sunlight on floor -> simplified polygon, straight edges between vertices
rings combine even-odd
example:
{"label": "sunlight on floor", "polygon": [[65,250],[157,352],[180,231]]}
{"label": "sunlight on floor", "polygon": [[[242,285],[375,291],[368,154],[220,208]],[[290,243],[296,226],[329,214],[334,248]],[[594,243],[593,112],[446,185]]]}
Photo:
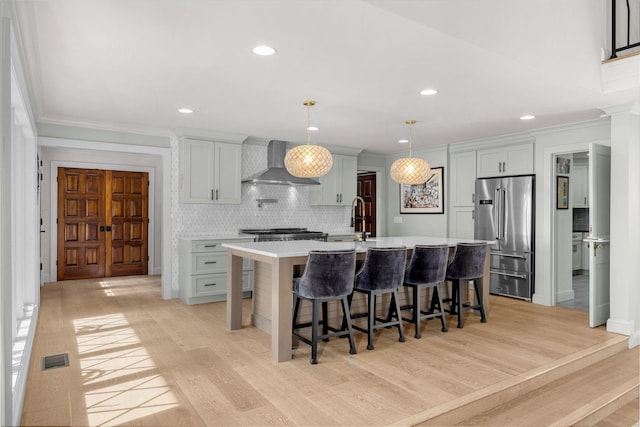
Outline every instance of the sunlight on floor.
{"label": "sunlight on floor", "polygon": [[156,366],[124,315],[118,313],[75,320],[74,325],[85,393],[85,400],[88,421],[90,425],[123,424],[142,417],[146,417],[178,406],[177,400],[164,378],[158,374]]}

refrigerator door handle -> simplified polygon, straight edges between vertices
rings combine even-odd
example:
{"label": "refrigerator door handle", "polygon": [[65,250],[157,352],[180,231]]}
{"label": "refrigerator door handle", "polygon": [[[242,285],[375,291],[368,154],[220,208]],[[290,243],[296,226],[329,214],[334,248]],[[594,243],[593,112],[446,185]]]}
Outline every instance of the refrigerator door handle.
{"label": "refrigerator door handle", "polygon": [[501,217],[500,217],[502,209],[501,210],[501,205],[500,188],[496,188],[496,195],[495,199],[496,203],[495,212],[495,221],[494,228],[496,232],[496,240],[500,240],[501,238],[500,228],[501,226]]}
{"label": "refrigerator door handle", "polygon": [[506,206],[506,190],[503,188],[500,189],[501,194],[500,209],[500,216],[501,214],[500,224],[501,228],[499,230],[500,239],[504,240],[505,238],[505,234]]}

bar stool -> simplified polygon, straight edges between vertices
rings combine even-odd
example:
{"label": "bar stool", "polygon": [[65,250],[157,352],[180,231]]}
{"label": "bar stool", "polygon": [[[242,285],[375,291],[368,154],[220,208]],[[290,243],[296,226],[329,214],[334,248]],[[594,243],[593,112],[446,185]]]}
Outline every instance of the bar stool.
{"label": "bar stool", "polygon": [[[355,280],[354,291],[367,294],[368,304],[368,312],[356,314],[351,318],[368,317],[367,329],[353,324],[354,329],[368,333],[368,351],[374,349],[373,340],[374,332],[379,329],[394,326],[398,327],[400,343],[405,341],[403,325],[403,320],[400,315],[400,309],[397,290],[403,283],[406,258],[406,247],[392,248],[368,248],[362,268],[357,272]],[[387,293],[391,294],[390,308],[394,304],[397,315],[397,321],[391,318],[383,319],[376,316],[376,296]]]}
{"label": "bar stool", "polygon": [[[310,364],[317,364],[317,347],[318,339],[327,340],[332,337],[349,335],[350,353],[355,355],[356,351],[347,296],[352,294],[354,284],[356,256],[355,249],[340,251],[310,251],[304,272],[301,277],[293,278],[293,289],[295,300],[292,324],[292,334],[303,342],[311,346]],[[339,329],[331,328],[328,324],[327,301],[342,300],[343,323],[346,327]],[[310,323],[296,324],[301,300],[308,300],[312,302],[312,319]],[[310,339],[301,335],[296,330],[310,326],[312,329]],[[319,313],[320,303],[322,303],[322,321],[319,320]],[[323,333],[318,335],[319,324],[323,326]]]}
{"label": "bar stool", "polygon": [[[463,327],[462,313],[466,310],[479,310],[481,315],[481,322],[485,323],[486,321],[482,297],[478,284],[478,280],[482,279],[484,275],[484,269],[487,250],[487,245],[483,243],[458,243],[456,247],[453,257],[447,268],[446,280],[452,281],[452,295],[450,313],[458,315],[458,329]],[[472,305],[464,304],[462,300],[462,293],[463,285],[470,281],[473,281],[476,298],[476,304]]]}
{"label": "bar stool", "polygon": [[[431,246],[423,245],[417,245],[414,249],[407,269],[405,275],[404,286],[412,288],[413,300],[413,304],[402,306],[401,310],[412,309],[412,318],[402,318],[415,325],[415,339],[421,338],[420,329],[420,324],[422,320],[438,317],[440,318],[442,327],[442,332],[448,332],[440,286],[444,281],[446,276],[449,250],[447,245],[435,245]],[[428,311],[421,310],[420,295],[421,289],[433,289],[430,307]]]}

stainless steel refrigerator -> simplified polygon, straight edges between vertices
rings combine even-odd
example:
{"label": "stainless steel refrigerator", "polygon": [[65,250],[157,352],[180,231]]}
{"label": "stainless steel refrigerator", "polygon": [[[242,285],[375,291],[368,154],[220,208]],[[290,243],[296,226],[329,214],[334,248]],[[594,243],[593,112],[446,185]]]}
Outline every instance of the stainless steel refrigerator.
{"label": "stainless steel refrigerator", "polygon": [[475,189],[475,239],[496,241],[491,250],[490,281],[490,293],[530,300],[534,290],[534,214],[535,210],[534,199],[535,176],[515,176],[517,177],[481,178],[476,180]]}

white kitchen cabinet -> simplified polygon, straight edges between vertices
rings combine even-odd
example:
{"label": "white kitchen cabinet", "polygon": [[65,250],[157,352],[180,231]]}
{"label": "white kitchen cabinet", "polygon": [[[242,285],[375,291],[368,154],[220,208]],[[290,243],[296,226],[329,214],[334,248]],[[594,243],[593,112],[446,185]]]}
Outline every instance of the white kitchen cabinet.
{"label": "white kitchen cabinet", "polygon": [[450,229],[449,238],[474,239],[474,226],[475,222],[474,217],[475,213],[473,205],[466,207],[455,207],[451,208],[449,216],[450,222]]}
{"label": "white kitchen cabinet", "polygon": [[222,204],[241,204],[241,144],[191,139],[185,139],[180,140],[180,203]]}
{"label": "white kitchen cabinet", "polygon": [[[181,239],[179,243],[179,290],[180,298],[187,304],[196,304],[226,300],[228,260],[227,250],[222,247],[222,243],[241,242],[252,242],[252,237],[242,239],[208,240],[197,240]],[[253,264],[251,260],[243,259],[243,292],[247,297],[253,286]]]}
{"label": "white kitchen cabinet", "polygon": [[451,190],[449,194],[451,198],[450,206],[474,206],[474,199],[476,172],[476,151],[467,152],[452,153],[450,163]]}
{"label": "white kitchen cabinet", "polygon": [[572,186],[572,199],[574,208],[584,208],[588,207],[589,200],[588,197],[588,165],[581,165],[575,164],[571,170]]}
{"label": "white kitchen cabinet", "polygon": [[356,197],[357,187],[357,156],[337,155],[333,154],[333,168],[325,175],[318,178],[320,186],[311,186],[310,191],[310,205],[318,205],[351,206],[352,200]]}
{"label": "white kitchen cabinet", "polygon": [[572,233],[572,270],[580,270],[582,267],[582,233]]}
{"label": "white kitchen cabinet", "polygon": [[533,159],[533,143],[526,143],[487,149],[477,150],[477,177],[489,177],[513,175],[533,174],[534,170]]}

